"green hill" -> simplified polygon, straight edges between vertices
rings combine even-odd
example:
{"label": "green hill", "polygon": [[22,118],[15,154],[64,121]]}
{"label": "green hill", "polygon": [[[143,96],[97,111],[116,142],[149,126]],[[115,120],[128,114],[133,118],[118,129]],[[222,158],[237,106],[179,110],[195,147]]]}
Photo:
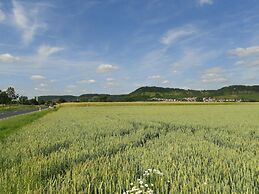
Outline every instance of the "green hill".
{"label": "green hill", "polygon": [[181,101],[190,98],[195,98],[199,101],[203,100],[203,98],[208,98],[218,100],[231,100],[254,101],[259,101],[259,85],[254,86],[234,85],[232,86],[224,87],[220,89],[216,90],[195,90],[175,88],[151,87],[142,87],[128,94],[122,95],[98,94],[85,94],[78,96],[67,95],[61,96],[40,96],[39,99],[46,101],[57,101],[61,100],[66,101],[99,102],[104,102],[109,101],[107,102],[124,101],[139,101],[162,100],[168,100],[173,99]]}

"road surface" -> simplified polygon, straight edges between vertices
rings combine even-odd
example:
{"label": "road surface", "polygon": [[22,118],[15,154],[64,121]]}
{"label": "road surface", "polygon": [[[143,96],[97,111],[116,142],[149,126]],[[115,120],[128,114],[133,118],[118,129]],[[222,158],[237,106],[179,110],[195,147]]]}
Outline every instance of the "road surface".
{"label": "road surface", "polygon": [[[0,120],[3,119],[10,117],[19,115],[38,111],[40,110],[37,108],[31,108],[33,109],[18,110],[4,111],[0,112]],[[42,110],[44,110],[43,108]]]}

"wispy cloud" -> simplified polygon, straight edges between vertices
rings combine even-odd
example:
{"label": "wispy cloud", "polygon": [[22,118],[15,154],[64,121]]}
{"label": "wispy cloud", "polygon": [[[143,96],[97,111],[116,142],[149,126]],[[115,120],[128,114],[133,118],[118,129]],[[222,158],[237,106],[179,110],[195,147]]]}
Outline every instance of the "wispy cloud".
{"label": "wispy cloud", "polygon": [[161,76],[159,75],[151,75],[153,76],[148,76],[148,79],[161,79]]}
{"label": "wispy cloud", "polygon": [[70,84],[66,86],[68,89],[73,89],[77,88],[77,86],[72,84]]}
{"label": "wispy cloud", "polygon": [[5,62],[13,62],[19,60],[19,57],[16,57],[8,53],[4,53],[6,54],[0,54],[0,61]]}
{"label": "wispy cloud", "polygon": [[96,80],[92,79],[88,79],[90,80],[81,80],[76,83],[83,84],[91,84],[96,83]]}
{"label": "wispy cloud", "polygon": [[219,51],[206,51],[203,49],[199,49],[185,48],[182,55],[177,61],[172,64],[172,70],[175,74],[176,73],[183,70],[187,68],[201,66],[205,63],[214,59],[215,57],[216,59],[219,55]]}
{"label": "wispy cloud", "polygon": [[198,4],[201,6],[208,5],[212,5],[213,4],[213,0],[198,0]]}
{"label": "wispy cloud", "polygon": [[229,54],[240,57],[245,57],[253,55],[259,55],[259,46],[251,46],[253,47],[241,48],[236,48],[229,51]]}
{"label": "wispy cloud", "polygon": [[183,38],[191,35],[196,33],[197,32],[197,28],[195,26],[191,25],[187,25],[180,27],[171,29],[164,34],[161,39],[160,42],[165,45],[170,45],[174,43],[179,40],[183,39]]}
{"label": "wispy cloud", "polygon": [[165,80],[160,83],[164,84],[168,84],[171,83],[167,80]]}
{"label": "wispy cloud", "polygon": [[33,75],[29,78],[34,81],[38,81],[41,80],[39,81],[46,79],[44,76],[40,75]]}
{"label": "wispy cloud", "polygon": [[32,42],[35,36],[39,31],[40,29],[44,29],[46,28],[46,24],[38,21],[38,13],[35,8],[28,8],[24,7],[21,3],[15,0],[12,1],[13,7],[13,20],[16,27],[21,30],[22,34],[22,39],[24,44],[27,45]]}
{"label": "wispy cloud", "polygon": [[259,67],[259,59],[255,59],[257,60],[246,60],[238,61],[237,60],[236,65],[240,65],[248,67]]}
{"label": "wispy cloud", "polygon": [[43,45],[39,47],[37,52],[39,56],[43,57],[47,57],[54,54],[59,52],[65,49],[61,47],[52,47],[48,45]]}
{"label": "wispy cloud", "polygon": [[208,69],[204,71],[201,77],[203,83],[219,83],[226,82],[227,80],[225,76],[225,70],[223,68],[219,67],[215,67]]}
{"label": "wispy cloud", "polygon": [[0,23],[4,21],[6,17],[5,13],[0,9]]}
{"label": "wispy cloud", "polygon": [[96,71],[99,73],[102,73],[114,71],[119,69],[118,66],[110,64],[101,64],[97,67]]}
{"label": "wispy cloud", "polygon": [[110,77],[106,78],[106,81],[110,82],[116,80],[113,78]]}
{"label": "wispy cloud", "polygon": [[34,90],[40,92],[46,92],[49,91],[45,88],[40,87],[42,88],[39,87],[35,87]]}

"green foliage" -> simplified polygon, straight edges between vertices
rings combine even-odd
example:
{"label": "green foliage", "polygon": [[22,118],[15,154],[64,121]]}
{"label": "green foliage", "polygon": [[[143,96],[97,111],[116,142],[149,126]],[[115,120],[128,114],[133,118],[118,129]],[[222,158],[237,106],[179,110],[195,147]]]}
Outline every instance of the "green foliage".
{"label": "green foliage", "polygon": [[0,104],[9,104],[11,102],[11,98],[9,98],[6,92],[0,90]]}
{"label": "green foliage", "polygon": [[28,97],[26,96],[20,96],[19,99],[19,103],[22,104],[28,104],[29,100],[28,102]]}
{"label": "green foliage", "polygon": [[18,98],[18,94],[16,94],[15,89],[12,87],[8,87],[6,91],[6,92],[8,96],[11,100],[16,100]]}
{"label": "green foliage", "polygon": [[171,99],[182,100],[189,97],[197,97],[200,102],[204,97],[206,98],[211,97],[217,99],[233,99],[245,101],[249,101],[253,102],[255,101],[259,101],[259,86],[242,86],[236,85],[238,86],[232,86],[226,87],[216,90],[188,90],[176,88],[149,87],[142,87],[129,94],[121,95],[97,94],[85,94],[78,96],[64,95],[66,96],[40,96],[39,99],[46,101],[53,101],[58,102],[62,99],[68,102],[117,102],[145,101],[149,101],[153,98],[158,98]]}
{"label": "green foliage", "polygon": [[[0,191],[4,193],[106,193],[121,193],[131,190],[133,185],[142,184],[139,182],[144,180],[144,184],[153,185],[152,190],[156,193],[247,193],[253,194],[258,193],[258,174],[259,108],[259,104],[245,104],[241,105],[210,105],[146,106],[102,106],[64,107],[24,127],[15,134],[10,136],[0,143]],[[145,176],[152,171],[146,169],[157,169],[156,172],[162,172],[164,176]]]}
{"label": "green foliage", "polygon": [[48,110],[44,110],[46,111],[37,112],[21,115],[2,120],[0,120],[0,140],[1,140],[7,137],[11,134],[15,132],[19,129],[26,125],[31,123],[37,119],[45,115],[50,111]]}

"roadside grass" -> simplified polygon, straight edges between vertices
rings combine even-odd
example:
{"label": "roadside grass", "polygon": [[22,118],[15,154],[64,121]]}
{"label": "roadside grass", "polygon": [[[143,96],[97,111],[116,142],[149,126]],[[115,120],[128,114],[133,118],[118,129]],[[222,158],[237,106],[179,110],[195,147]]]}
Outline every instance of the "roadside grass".
{"label": "roadside grass", "polygon": [[14,133],[22,127],[33,122],[34,121],[53,111],[54,110],[44,110],[40,112],[36,112],[20,115],[5,119],[1,120],[0,121],[0,141],[4,139]]}

